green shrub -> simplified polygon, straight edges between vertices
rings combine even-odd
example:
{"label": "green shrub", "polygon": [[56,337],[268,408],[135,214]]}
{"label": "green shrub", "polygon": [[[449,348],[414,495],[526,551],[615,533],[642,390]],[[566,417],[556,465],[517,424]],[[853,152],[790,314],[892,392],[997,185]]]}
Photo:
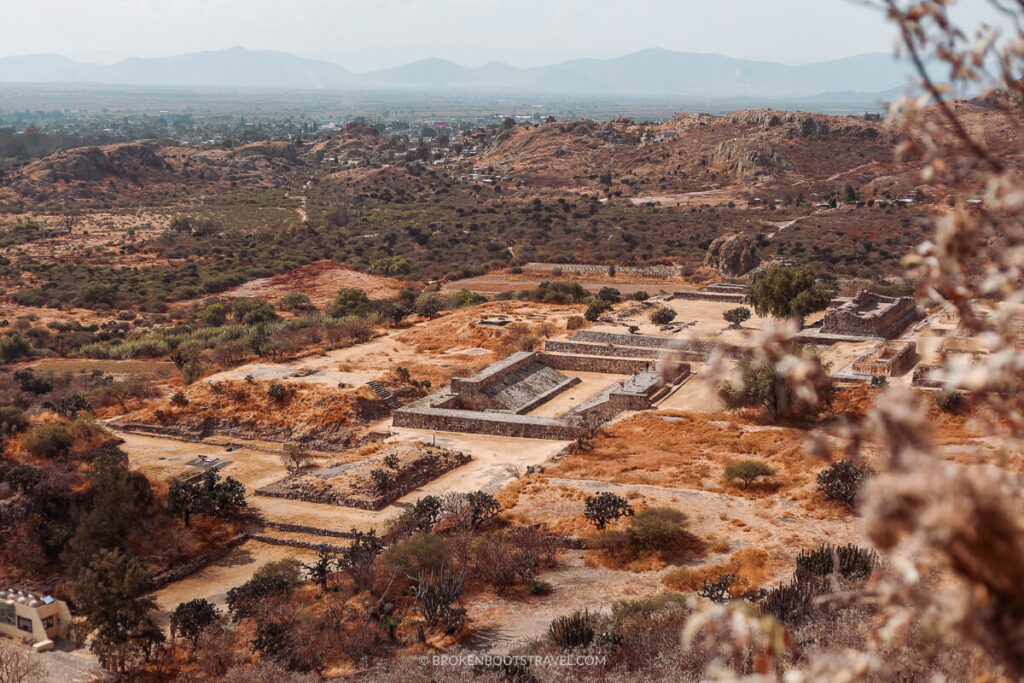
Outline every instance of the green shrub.
{"label": "green shrub", "polygon": [[874,470],[866,464],[857,465],[851,459],[844,459],[833,464],[818,474],[817,479],[818,487],[827,499],[839,502],[852,507],[856,501],[861,486],[866,479],[875,474]]}
{"label": "green shrub", "polygon": [[22,447],[32,455],[41,458],[61,458],[66,456],[74,444],[75,439],[64,425],[53,423],[34,426],[22,438]]}
{"label": "green shrub", "polygon": [[31,348],[28,342],[18,334],[14,334],[0,338],[0,362],[8,363],[27,355],[31,352]]}
{"label": "green shrub", "polygon": [[646,507],[636,513],[631,522],[627,533],[631,543],[639,550],[648,551],[661,551],[670,550],[676,547],[686,534],[687,518],[685,514],[673,508],[665,507]]}
{"label": "green shrub", "polygon": [[957,413],[963,405],[964,401],[964,397],[961,392],[953,390],[942,390],[937,393],[935,397],[936,405],[943,411],[949,413]]}
{"label": "green shrub", "polygon": [[604,312],[611,308],[611,304],[607,301],[603,299],[595,299],[589,303],[584,315],[585,319],[591,322],[596,322]]}
{"label": "green shrub", "polygon": [[402,541],[391,545],[381,556],[382,563],[390,570],[402,577],[414,577],[421,572],[437,572],[450,561],[453,552],[451,544],[446,538],[425,533],[417,533]]}
{"label": "green shrub", "polygon": [[739,478],[743,483],[743,488],[746,489],[750,483],[760,477],[773,477],[778,472],[775,468],[763,462],[755,460],[744,460],[727,465],[724,471],[724,477],[726,481],[733,481]]}
{"label": "green shrub", "polygon": [[664,306],[658,308],[650,314],[650,319],[653,324],[658,325],[667,325],[673,320],[674,320],[677,314],[673,309]]}

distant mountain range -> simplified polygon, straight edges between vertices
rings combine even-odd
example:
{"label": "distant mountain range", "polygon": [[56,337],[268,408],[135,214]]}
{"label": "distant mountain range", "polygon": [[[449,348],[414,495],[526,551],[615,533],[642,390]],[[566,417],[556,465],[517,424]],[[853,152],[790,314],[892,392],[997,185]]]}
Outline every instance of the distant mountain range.
{"label": "distant mountain range", "polygon": [[57,55],[43,54],[0,58],[0,82],[65,83],[85,82],[118,85],[314,89],[507,90],[544,93],[649,95],[691,97],[812,97],[827,93],[887,93],[910,84],[909,68],[891,55],[874,53],[798,66],[730,58],[725,56],[650,49],[610,59],[576,59],[546,66],[522,69],[495,61],[478,67],[467,67],[442,59],[425,59],[393,68],[357,74],[329,62],[301,58],[287,53],[249,50],[236,46],[227,50],[192,53],[166,58],[130,58],[112,65],[81,63]]}

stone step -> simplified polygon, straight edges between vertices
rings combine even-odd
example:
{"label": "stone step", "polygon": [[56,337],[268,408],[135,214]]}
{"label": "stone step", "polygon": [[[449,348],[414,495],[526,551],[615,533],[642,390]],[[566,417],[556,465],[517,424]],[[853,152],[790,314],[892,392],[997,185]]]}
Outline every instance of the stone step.
{"label": "stone step", "polygon": [[401,404],[385,386],[376,381],[370,381],[366,383],[378,396],[390,409],[395,410],[401,407]]}

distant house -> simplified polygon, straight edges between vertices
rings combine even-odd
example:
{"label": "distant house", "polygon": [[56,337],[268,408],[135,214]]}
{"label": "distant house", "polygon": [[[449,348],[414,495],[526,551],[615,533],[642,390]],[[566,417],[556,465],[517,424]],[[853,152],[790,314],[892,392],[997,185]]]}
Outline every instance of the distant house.
{"label": "distant house", "polygon": [[37,649],[42,650],[50,649],[53,645],[53,637],[67,638],[71,627],[71,615],[67,604],[50,596],[40,596],[32,593],[11,588],[6,590],[0,590],[0,634],[30,643]]}

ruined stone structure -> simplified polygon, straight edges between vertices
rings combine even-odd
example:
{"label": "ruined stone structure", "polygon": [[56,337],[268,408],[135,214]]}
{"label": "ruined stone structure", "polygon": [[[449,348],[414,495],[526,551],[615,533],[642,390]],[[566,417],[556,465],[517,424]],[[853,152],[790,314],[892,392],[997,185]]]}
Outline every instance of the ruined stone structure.
{"label": "ruined stone structure", "polygon": [[[553,275],[557,272],[587,275],[608,275],[610,266],[606,265],[586,264],[565,264],[530,262],[523,267],[524,272],[549,274]],[[623,274],[633,274],[654,277],[673,277],[680,274],[680,269],[675,266],[620,266],[615,267],[615,272]]]}
{"label": "ruined stone structure", "polygon": [[746,286],[719,283],[710,285],[700,290],[679,290],[673,293],[672,298],[686,300],[700,300],[724,303],[733,303],[739,305],[747,303]]}
{"label": "ruined stone structure", "polygon": [[912,297],[891,297],[873,293],[865,290],[852,299],[837,299],[835,305],[826,311],[821,330],[822,334],[892,338],[897,336],[913,321],[919,317],[920,313]]}
{"label": "ruined stone structure", "polygon": [[857,358],[852,365],[853,373],[873,377],[877,376],[892,377],[901,375],[908,371],[914,364],[917,358],[915,342],[910,341],[886,341]]}
{"label": "ruined stone structure", "polygon": [[[518,352],[469,378],[453,378],[450,388],[432,394],[395,412],[393,425],[403,427],[529,438],[568,440],[624,411],[647,409],[676,383],[689,376],[689,365],[675,361],[656,361],[651,357],[624,357],[555,353],[549,349],[544,352]],[[605,373],[631,376],[626,380],[615,382],[558,418],[533,416],[526,414],[578,383],[578,378],[565,375],[560,371]]]}

